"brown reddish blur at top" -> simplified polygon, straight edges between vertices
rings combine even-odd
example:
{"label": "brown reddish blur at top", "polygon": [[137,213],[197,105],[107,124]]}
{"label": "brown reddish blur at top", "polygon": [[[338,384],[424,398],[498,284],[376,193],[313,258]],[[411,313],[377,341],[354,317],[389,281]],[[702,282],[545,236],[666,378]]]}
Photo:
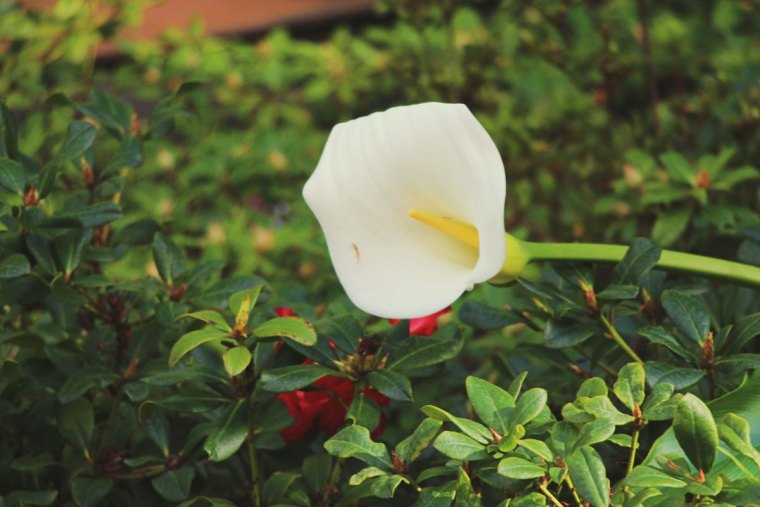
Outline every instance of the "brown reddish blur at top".
{"label": "brown reddish blur at top", "polygon": [[[137,27],[125,27],[120,33],[120,38],[137,40],[156,38],[168,27],[186,29],[192,20],[199,17],[203,19],[203,23],[206,33],[217,34],[255,33],[274,26],[283,25],[305,24],[329,20],[343,16],[370,11],[376,0],[157,0],[144,13],[142,24]],[[54,6],[57,0],[25,0],[21,2],[32,9],[45,9]],[[106,43],[99,48],[98,54],[102,57],[115,55],[120,51],[112,44]]]}

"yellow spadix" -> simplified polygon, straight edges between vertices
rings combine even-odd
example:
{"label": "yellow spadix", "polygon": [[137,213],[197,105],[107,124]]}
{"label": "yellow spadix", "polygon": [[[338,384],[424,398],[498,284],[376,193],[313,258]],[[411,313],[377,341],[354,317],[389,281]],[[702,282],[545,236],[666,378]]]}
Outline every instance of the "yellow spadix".
{"label": "yellow spadix", "polygon": [[[431,214],[412,208],[409,212],[410,217],[432,227],[453,238],[477,250],[480,248],[478,230],[470,224],[446,217]],[[506,283],[514,280],[520,276],[531,259],[530,255],[525,246],[521,241],[509,234],[505,233],[506,249],[506,258],[501,270],[500,274],[490,280],[494,283]]]}

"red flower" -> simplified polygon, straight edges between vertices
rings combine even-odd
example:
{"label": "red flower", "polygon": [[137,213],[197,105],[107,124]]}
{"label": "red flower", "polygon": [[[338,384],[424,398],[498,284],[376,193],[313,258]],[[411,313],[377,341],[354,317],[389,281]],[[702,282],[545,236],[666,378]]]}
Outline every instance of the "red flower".
{"label": "red flower", "polygon": [[[282,438],[291,442],[301,441],[310,430],[317,426],[328,435],[336,433],[344,424],[347,408],[354,399],[354,385],[350,380],[328,375],[316,381],[313,385],[322,389],[311,391],[295,391],[277,395],[278,399],[284,403],[288,412],[295,420],[292,424],[281,431]],[[382,406],[388,405],[390,399],[367,386],[363,391],[366,396]],[[373,437],[379,436],[384,429],[385,423],[383,414],[378,425],[372,433]],[[311,359],[304,362],[312,363]]]}
{"label": "red flower", "polygon": [[297,315],[292,309],[291,307],[285,306],[280,306],[274,308],[275,313],[280,317],[296,317]]}
{"label": "red flower", "polygon": [[[409,326],[409,335],[428,336],[434,333],[438,328],[438,317],[452,311],[450,306],[439,311],[424,317],[410,319]],[[400,322],[400,319],[389,319],[389,322],[394,325]]]}
{"label": "red flower", "polygon": [[[278,399],[284,403],[288,412],[294,419],[293,423],[281,431],[281,435],[286,441],[295,442],[303,440],[307,433],[317,426],[328,435],[336,433],[344,423],[347,410],[354,398],[354,386],[352,382],[346,379],[328,375],[316,381],[313,385],[319,389],[308,391],[300,390],[277,395]],[[389,404],[389,399],[371,388],[367,387],[363,390],[366,396],[383,406]],[[294,317],[298,315],[289,307],[275,307],[274,311],[280,317]],[[385,424],[384,415],[381,414],[381,419],[371,436],[379,436],[383,431]],[[337,349],[336,345],[328,338],[328,343],[333,350]],[[282,342],[278,342],[275,351],[279,350],[282,346]],[[306,360],[304,364],[312,364],[313,360]]]}

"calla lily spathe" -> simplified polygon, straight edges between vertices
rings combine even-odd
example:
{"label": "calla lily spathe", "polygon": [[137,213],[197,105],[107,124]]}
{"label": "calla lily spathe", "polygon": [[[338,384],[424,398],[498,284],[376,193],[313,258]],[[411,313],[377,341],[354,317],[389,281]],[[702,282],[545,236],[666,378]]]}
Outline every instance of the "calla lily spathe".
{"label": "calla lily spathe", "polygon": [[[504,167],[497,148],[488,134],[468,109],[462,104],[425,103],[394,108],[337,125],[333,128],[316,169],[304,187],[304,198],[321,225],[338,278],[354,304],[368,313],[387,318],[413,318],[428,315],[446,307],[474,284],[489,280],[500,272],[505,260],[504,213],[506,186]],[[452,219],[477,229],[478,249],[409,216],[411,211]]]}

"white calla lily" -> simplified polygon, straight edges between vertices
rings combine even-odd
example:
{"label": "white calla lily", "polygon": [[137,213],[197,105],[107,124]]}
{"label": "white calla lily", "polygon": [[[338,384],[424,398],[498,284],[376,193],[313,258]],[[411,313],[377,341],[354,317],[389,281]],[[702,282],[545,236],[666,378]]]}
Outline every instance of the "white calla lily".
{"label": "white calla lily", "polygon": [[[495,144],[467,107],[461,104],[425,103],[394,108],[337,125],[333,128],[316,169],[304,187],[304,198],[321,225],[338,278],[352,301],[362,310],[381,317],[410,318],[425,316],[448,306],[466,290],[499,274],[505,261],[504,212],[506,185],[504,166]],[[426,216],[443,217],[464,224],[478,235],[468,243],[423,223]]]}

